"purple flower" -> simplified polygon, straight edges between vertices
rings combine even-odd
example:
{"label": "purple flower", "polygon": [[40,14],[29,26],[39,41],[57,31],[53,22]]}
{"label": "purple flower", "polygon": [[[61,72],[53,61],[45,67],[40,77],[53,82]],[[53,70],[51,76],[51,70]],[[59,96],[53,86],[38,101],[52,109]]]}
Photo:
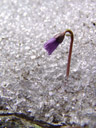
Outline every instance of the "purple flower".
{"label": "purple flower", "polygon": [[49,40],[44,44],[44,47],[48,53],[48,55],[51,55],[52,53],[63,40],[64,38],[64,34],[62,33],[58,35],[57,35]]}
{"label": "purple flower", "polygon": [[56,38],[52,38],[44,44],[44,47],[47,51],[49,56],[50,55],[51,55],[54,50],[56,49],[59,44],[56,40]]}
{"label": "purple flower", "polygon": [[70,66],[72,51],[72,50],[74,38],[73,32],[69,29],[68,29],[64,32],[59,34],[52,38],[44,44],[44,47],[50,56],[52,53],[57,47],[61,42],[62,44],[62,42],[64,39],[65,35],[67,32],[70,33],[71,37],[71,39],[69,51],[68,60],[66,74],[67,78],[69,76]]}

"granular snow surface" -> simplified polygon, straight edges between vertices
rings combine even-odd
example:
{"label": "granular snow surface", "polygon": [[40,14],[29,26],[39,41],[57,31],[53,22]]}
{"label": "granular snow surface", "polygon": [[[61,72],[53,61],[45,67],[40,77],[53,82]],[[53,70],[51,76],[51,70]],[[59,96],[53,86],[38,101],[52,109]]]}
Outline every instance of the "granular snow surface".
{"label": "granular snow surface", "polygon": [[[7,107],[8,111],[15,112],[20,112],[28,114],[42,120],[53,123],[56,122],[60,123],[63,122],[73,122],[78,123],[82,125],[86,123],[95,128],[96,124],[96,0],[33,0],[0,0],[0,100],[1,106]],[[56,34],[64,31],[67,29],[71,29],[74,34],[74,40],[72,56],[70,74],[68,81],[66,81],[66,69],[68,56],[68,52],[70,41],[70,36],[66,36],[63,42],[54,52],[51,56],[48,56],[43,46],[45,42],[51,38]]]}

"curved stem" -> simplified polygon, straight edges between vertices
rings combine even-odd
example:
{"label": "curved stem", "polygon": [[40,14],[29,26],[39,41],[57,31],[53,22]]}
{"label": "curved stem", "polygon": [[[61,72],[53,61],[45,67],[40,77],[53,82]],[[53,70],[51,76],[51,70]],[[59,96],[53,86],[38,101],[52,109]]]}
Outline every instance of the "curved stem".
{"label": "curved stem", "polygon": [[70,48],[69,49],[68,61],[67,65],[66,76],[68,77],[69,76],[70,68],[71,59],[72,51],[73,44],[74,38],[73,32],[71,30],[67,29],[64,33],[64,37],[66,33],[69,32],[71,36]]}

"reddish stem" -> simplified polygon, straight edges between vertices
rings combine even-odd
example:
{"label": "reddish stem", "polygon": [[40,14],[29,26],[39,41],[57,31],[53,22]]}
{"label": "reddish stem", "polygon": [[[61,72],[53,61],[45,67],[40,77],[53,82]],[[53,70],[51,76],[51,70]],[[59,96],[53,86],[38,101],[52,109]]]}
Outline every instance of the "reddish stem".
{"label": "reddish stem", "polygon": [[68,77],[69,76],[70,68],[71,59],[72,51],[73,44],[74,38],[73,32],[71,30],[67,29],[64,33],[64,37],[66,33],[69,32],[71,36],[70,48],[69,49],[68,61],[67,65],[66,76]]}

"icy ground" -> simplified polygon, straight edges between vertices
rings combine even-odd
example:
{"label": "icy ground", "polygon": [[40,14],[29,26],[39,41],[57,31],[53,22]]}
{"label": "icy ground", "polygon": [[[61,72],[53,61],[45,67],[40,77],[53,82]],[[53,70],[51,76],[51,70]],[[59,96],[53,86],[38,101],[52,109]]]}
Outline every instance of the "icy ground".
{"label": "icy ground", "polygon": [[[96,0],[0,0],[0,105],[8,109],[8,111],[15,112],[21,112],[29,114],[34,116],[38,119],[53,123],[56,122],[58,123],[63,122],[73,122],[78,123],[82,125],[86,123],[95,128],[96,124],[96,60]],[[68,82],[66,83],[65,77],[68,54],[69,45],[71,37],[67,36],[63,43],[59,46],[51,56],[48,56],[46,52],[43,47],[44,43],[56,34],[64,31],[67,29],[71,29],[74,34],[74,43],[72,57],[70,75]]]}

